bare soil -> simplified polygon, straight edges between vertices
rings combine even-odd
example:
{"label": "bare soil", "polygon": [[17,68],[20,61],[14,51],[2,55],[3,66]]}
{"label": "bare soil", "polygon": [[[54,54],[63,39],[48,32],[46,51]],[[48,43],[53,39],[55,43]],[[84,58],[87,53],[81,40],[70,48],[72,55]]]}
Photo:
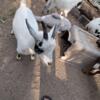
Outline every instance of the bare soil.
{"label": "bare soil", "polygon": [[[94,77],[85,75],[81,71],[81,66],[78,65],[74,63],[62,62],[59,59],[59,48],[58,43],[56,49],[54,56],[56,54],[55,59],[56,58],[52,67],[47,67],[42,64],[38,58],[38,56],[35,58],[37,58],[34,62],[30,61],[30,58],[26,56],[23,57],[21,61],[17,61],[16,58],[16,41],[15,37],[10,34],[11,29],[12,25],[12,21],[14,14],[15,11],[17,7],[15,0],[0,0],[0,100],[40,100],[40,99],[43,95],[47,95],[51,97],[52,99],[53,100],[100,100],[100,75],[95,75]],[[38,15],[42,15],[41,11],[43,6],[44,2],[43,0],[33,0],[33,5],[32,7],[34,14]],[[79,24],[72,16],[71,21],[75,24],[79,25]]]}

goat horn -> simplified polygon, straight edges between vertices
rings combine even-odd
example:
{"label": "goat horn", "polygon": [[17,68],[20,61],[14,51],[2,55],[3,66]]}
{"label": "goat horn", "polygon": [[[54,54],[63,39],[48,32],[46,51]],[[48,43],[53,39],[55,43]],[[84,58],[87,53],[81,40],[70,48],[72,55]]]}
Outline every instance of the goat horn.
{"label": "goat horn", "polygon": [[48,34],[46,25],[42,20],[41,22],[43,30],[43,38],[46,40],[48,40]]}
{"label": "goat horn", "polygon": [[56,27],[58,26],[54,25],[54,27],[52,29],[52,36],[50,37],[55,38],[56,32]]}
{"label": "goat horn", "polygon": [[29,31],[29,32],[35,40],[36,41],[38,41],[35,30],[32,28],[27,19],[25,20],[26,22],[27,27]]}

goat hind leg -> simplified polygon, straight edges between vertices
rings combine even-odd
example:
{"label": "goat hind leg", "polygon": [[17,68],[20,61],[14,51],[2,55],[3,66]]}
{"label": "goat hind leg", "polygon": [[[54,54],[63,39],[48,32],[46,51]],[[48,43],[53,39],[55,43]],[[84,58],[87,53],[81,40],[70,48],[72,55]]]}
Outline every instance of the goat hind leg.
{"label": "goat hind leg", "polygon": [[32,54],[30,58],[32,62],[34,59],[35,61],[35,54]]}
{"label": "goat hind leg", "polygon": [[17,60],[21,60],[22,58],[20,54],[17,54],[16,57]]}
{"label": "goat hind leg", "polygon": [[31,61],[35,60],[35,51],[33,50],[32,49],[30,57]]}

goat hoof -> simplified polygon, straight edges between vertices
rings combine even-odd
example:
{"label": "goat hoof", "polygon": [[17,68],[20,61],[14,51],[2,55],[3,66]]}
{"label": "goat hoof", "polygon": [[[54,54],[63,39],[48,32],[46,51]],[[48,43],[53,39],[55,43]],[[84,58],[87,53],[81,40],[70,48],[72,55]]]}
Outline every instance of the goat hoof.
{"label": "goat hoof", "polygon": [[16,58],[17,60],[21,60],[21,55],[19,54],[17,54]]}
{"label": "goat hoof", "polygon": [[33,55],[35,54],[31,55],[31,61],[35,60],[35,55]]}
{"label": "goat hoof", "polygon": [[61,56],[59,60],[62,62],[65,62],[67,59],[68,58],[66,54],[65,56]]}
{"label": "goat hoof", "polygon": [[93,75],[100,74],[100,69],[92,69],[94,70],[86,71],[82,70],[83,73],[87,75]]}
{"label": "goat hoof", "polygon": [[14,35],[14,33],[11,33],[9,34]]}
{"label": "goat hoof", "polygon": [[10,33],[12,35],[14,35],[14,31],[12,29]]}
{"label": "goat hoof", "polygon": [[92,69],[94,70],[90,71],[90,75],[93,75],[100,74],[100,69]]}

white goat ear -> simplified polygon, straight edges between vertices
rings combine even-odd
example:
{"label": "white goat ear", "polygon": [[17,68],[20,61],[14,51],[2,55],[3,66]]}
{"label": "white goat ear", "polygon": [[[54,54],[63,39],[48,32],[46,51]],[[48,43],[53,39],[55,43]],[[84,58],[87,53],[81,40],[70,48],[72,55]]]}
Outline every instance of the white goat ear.
{"label": "white goat ear", "polygon": [[51,37],[52,38],[54,39],[56,34],[56,25],[54,25],[50,32],[51,34],[52,32]]}
{"label": "white goat ear", "polygon": [[35,30],[32,28],[27,19],[25,20],[26,24],[27,28],[28,28],[29,32],[36,41],[38,41]]}
{"label": "white goat ear", "polygon": [[43,38],[46,40],[48,40],[48,35],[47,28],[46,24],[42,21],[41,22],[43,30]]}

